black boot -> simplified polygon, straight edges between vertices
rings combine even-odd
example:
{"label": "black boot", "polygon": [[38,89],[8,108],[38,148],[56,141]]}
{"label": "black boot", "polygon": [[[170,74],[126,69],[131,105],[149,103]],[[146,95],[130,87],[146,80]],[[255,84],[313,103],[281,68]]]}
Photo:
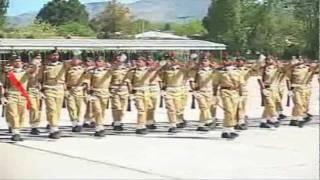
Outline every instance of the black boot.
{"label": "black boot", "polygon": [[221,138],[229,139],[233,139],[237,137],[239,135],[235,133],[230,133],[224,132],[221,134]]}
{"label": "black boot", "polygon": [[306,122],[304,121],[298,121],[298,126],[299,128],[303,128],[303,126],[304,126]]}
{"label": "black boot", "polygon": [[55,131],[57,132],[50,133],[49,136],[50,139],[60,139],[61,137],[61,135],[59,131]]}
{"label": "black boot", "polygon": [[105,130],[99,130],[101,131],[96,131],[94,134],[94,136],[99,137],[105,137]]}
{"label": "black boot", "polygon": [[30,134],[35,135],[39,135],[40,133],[40,131],[36,128],[32,128]]}
{"label": "black boot", "polygon": [[247,125],[245,124],[240,124],[239,126],[239,124],[234,127],[236,130],[247,130]]}
{"label": "black boot", "polygon": [[182,123],[178,123],[177,126],[176,124],[177,128],[185,128],[186,126],[187,125],[183,122],[180,122]]}
{"label": "black boot", "polygon": [[278,120],[282,120],[287,118],[287,116],[283,114],[279,114],[278,119]]}
{"label": "black boot", "polygon": [[143,128],[145,129],[136,129],[135,133],[138,134],[143,135],[147,134],[147,129]]}
{"label": "black boot", "polygon": [[178,132],[176,127],[170,127],[168,130],[169,133],[177,133]]}
{"label": "black boot", "polygon": [[235,138],[239,136],[240,135],[234,132],[229,133],[231,134],[231,136]]}
{"label": "black boot", "polygon": [[76,126],[72,128],[72,132],[81,132],[82,131],[82,127],[80,126]]}
{"label": "black boot", "polygon": [[280,126],[280,122],[278,121],[273,122],[269,120],[267,120],[267,124],[271,125],[277,128]]}
{"label": "black boot", "polygon": [[210,123],[206,123],[205,126],[210,128],[211,129],[215,129],[216,127],[216,122],[214,119],[214,121]]}
{"label": "black boot", "polygon": [[95,128],[96,127],[96,123],[94,122],[90,122],[90,127],[88,128]]}
{"label": "black boot", "polygon": [[306,113],[308,117],[312,118],[314,116],[312,114],[308,113]]}
{"label": "black boot", "polygon": [[12,134],[11,140],[14,141],[23,141],[23,140],[20,135],[21,134],[14,134],[13,136]]}
{"label": "black boot", "polygon": [[90,124],[86,122],[83,124],[83,128],[90,128]]}
{"label": "black boot", "polygon": [[269,124],[265,123],[260,123],[260,128],[271,128],[271,126]]}
{"label": "black boot", "polygon": [[305,123],[307,123],[311,121],[312,119],[312,117],[308,116],[304,118],[303,119]]}
{"label": "black boot", "polygon": [[201,126],[199,127],[198,127],[196,131],[207,132],[210,130],[208,127],[205,127]]}
{"label": "black boot", "polygon": [[8,129],[8,133],[12,133],[12,128],[10,126]]}
{"label": "black boot", "polygon": [[146,126],[148,130],[149,129],[153,130],[157,129],[157,126],[155,124],[151,124]]}
{"label": "black boot", "polygon": [[299,124],[297,120],[291,120],[289,126],[299,126]]}
{"label": "black boot", "polygon": [[47,123],[46,129],[50,129],[50,125],[48,124]]}
{"label": "black boot", "polygon": [[118,126],[113,126],[113,130],[116,131],[123,131],[124,129],[122,125]]}

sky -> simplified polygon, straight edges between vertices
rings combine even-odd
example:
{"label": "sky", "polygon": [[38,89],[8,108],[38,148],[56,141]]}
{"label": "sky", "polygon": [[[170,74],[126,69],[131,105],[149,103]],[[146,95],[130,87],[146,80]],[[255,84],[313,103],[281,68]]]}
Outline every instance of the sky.
{"label": "sky", "polygon": [[[13,16],[28,12],[41,10],[40,9],[43,7],[44,4],[51,0],[9,0],[9,7],[7,13],[8,16]],[[79,0],[83,3],[98,2],[105,1],[109,1],[107,0]],[[124,3],[131,3],[139,0],[119,0],[119,2]]]}

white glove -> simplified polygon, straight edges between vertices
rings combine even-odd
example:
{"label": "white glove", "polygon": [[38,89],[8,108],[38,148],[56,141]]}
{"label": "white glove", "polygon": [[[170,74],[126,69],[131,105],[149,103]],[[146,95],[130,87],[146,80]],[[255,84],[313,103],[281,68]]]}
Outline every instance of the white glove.
{"label": "white glove", "polygon": [[200,96],[200,95],[197,91],[193,91],[192,93],[195,98],[199,98]]}
{"label": "white glove", "polygon": [[89,95],[87,98],[88,103],[89,102],[92,102],[98,99],[97,98],[97,97],[93,95]]}
{"label": "white glove", "polygon": [[293,92],[291,91],[292,90],[288,91],[288,96],[292,97],[293,96]]}
{"label": "white glove", "polygon": [[263,89],[262,92],[263,95],[266,96],[268,95],[269,91],[267,89]]}
{"label": "white glove", "polygon": [[69,91],[65,91],[64,96],[64,97],[68,98],[70,94]]}
{"label": "white glove", "polygon": [[166,95],[166,91],[162,90],[161,89],[160,95],[161,93],[161,96],[165,97]]}
{"label": "white glove", "polygon": [[40,92],[40,98],[42,99],[46,99],[46,97],[44,93]]}
{"label": "white glove", "polygon": [[130,100],[134,100],[135,98],[136,97],[132,94],[130,94],[129,97]]}
{"label": "white glove", "polygon": [[8,102],[7,98],[3,97],[2,96],[1,101],[3,104],[7,104]]}

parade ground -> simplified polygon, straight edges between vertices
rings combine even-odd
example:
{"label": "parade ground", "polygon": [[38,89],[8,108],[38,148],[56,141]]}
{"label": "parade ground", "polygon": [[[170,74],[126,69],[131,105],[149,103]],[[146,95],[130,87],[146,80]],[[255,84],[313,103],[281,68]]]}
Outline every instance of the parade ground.
{"label": "parade ground", "polygon": [[[41,126],[41,136],[34,136],[29,134],[29,128],[24,129],[22,134],[24,141],[16,143],[11,142],[6,123],[4,118],[0,118],[0,179],[54,179],[58,178],[71,179],[159,179],[285,179],[319,179],[319,82],[315,77],[312,84],[313,88],[309,112],[314,115],[313,120],[302,128],[288,126],[290,117],[282,121],[279,129],[259,129],[259,123],[262,112],[260,92],[256,78],[254,77],[249,80],[249,93],[247,110],[249,129],[245,131],[239,132],[240,136],[233,140],[226,140],[221,138],[223,112],[219,107],[218,114],[219,124],[216,130],[205,133],[196,131],[199,115],[199,109],[190,109],[191,98],[189,98],[189,104],[185,112],[185,119],[189,121],[187,127],[176,134],[168,134],[168,122],[165,109],[158,108],[156,117],[158,129],[152,130],[146,135],[135,135],[135,121],[137,113],[135,109],[125,114],[125,131],[120,133],[113,132],[110,125],[112,118],[110,108],[107,112],[106,126],[109,134],[103,138],[97,138],[93,136],[94,129],[85,129],[80,133],[72,133],[67,111],[64,108],[61,120],[62,139],[56,140],[49,140],[44,117]],[[290,115],[292,107],[285,107],[287,98],[286,93],[283,102],[285,115]]]}

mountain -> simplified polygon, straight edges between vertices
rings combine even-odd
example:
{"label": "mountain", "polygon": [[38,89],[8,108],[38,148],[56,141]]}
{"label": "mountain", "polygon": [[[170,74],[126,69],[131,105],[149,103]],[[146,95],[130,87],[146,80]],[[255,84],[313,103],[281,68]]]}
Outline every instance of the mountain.
{"label": "mountain", "polygon": [[[171,22],[184,22],[190,19],[197,19],[201,20],[207,13],[211,0],[140,0],[133,3],[125,5],[130,9],[136,19],[142,19],[147,20],[153,22],[160,22],[164,23]],[[37,12],[29,12],[31,13],[26,13],[16,16],[8,17],[8,24],[15,26],[16,25],[22,26],[30,24],[36,16]],[[91,19],[95,17],[105,9],[107,2],[95,2],[85,4],[87,12],[88,12]]]}
{"label": "mountain", "polygon": [[37,12],[30,12],[28,13],[24,13],[17,16],[8,16],[7,18],[7,22],[9,26],[26,26],[32,23],[35,18],[36,18],[37,14]]}

